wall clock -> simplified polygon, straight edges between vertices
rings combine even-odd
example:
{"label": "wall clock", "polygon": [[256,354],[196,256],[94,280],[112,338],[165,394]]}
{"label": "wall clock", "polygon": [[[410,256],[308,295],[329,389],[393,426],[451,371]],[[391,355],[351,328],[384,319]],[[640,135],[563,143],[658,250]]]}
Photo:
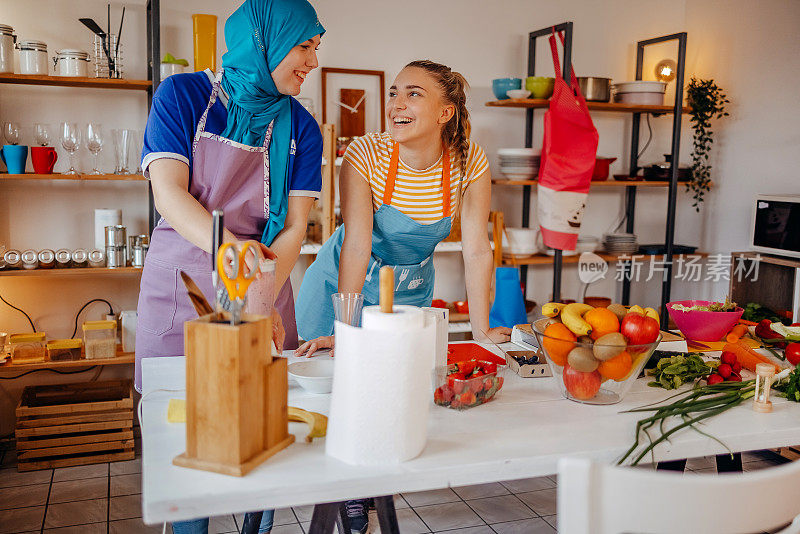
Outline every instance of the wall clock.
{"label": "wall clock", "polygon": [[364,135],[368,130],[381,132],[385,130],[385,116],[384,112],[385,100],[384,71],[322,67],[322,123],[336,123],[338,137],[355,137]]}

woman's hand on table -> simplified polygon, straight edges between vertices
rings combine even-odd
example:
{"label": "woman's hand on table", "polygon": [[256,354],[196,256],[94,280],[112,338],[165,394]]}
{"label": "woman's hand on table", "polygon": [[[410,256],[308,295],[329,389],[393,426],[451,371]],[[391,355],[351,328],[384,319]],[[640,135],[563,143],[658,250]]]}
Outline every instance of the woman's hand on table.
{"label": "woman's hand on table", "polygon": [[506,327],[496,327],[494,328],[490,328],[485,335],[482,332],[477,335],[473,336],[475,341],[480,342],[492,342],[497,344],[509,342],[512,330]]}
{"label": "woman's hand on table", "polygon": [[303,343],[295,352],[295,356],[300,357],[311,357],[316,351],[329,348],[331,358],[334,354],[334,336],[322,336]]}
{"label": "woman's hand on table", "polygon": [[282,353],[286,335],[285,330],[282,323],[282,319],[277,309],[273,308],[272,313],[272,339],[275,345],[277,351],[280,355]]}

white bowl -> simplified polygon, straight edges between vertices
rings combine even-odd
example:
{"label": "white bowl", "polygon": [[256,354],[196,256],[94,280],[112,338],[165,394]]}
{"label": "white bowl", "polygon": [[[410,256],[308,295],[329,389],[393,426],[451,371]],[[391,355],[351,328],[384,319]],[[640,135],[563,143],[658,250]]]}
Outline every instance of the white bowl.
{"label": "white bowl", "polygon": [[513,89],[507,91],[506,94],[509,98],[514,99],[523,99],[528,97],[531,93],[531,91],[524,89]]}
{"label": "white bowl", "polygon": [[614,90],[618,93],[652,92],[665,93],[667,83],[658,81],[631,81],[629,82],[624,82],[613,84]]}
{"label": "white bowl", "polygon": [[537,254],[538,248],[537,239],[538,229],[534,228],[511,227],[507,227],[503,237],[503,247],[509,254],[521,256]]}
{"label": "white bowl", "polygon": [[288,374],[295,379],[300,386],[309,393],[313,393],[322,394],[331,392],[334,368],[334,362],[332,358],[326,357],[326,359],[311,359],[307,361],[296,362],[288,365]]}
{"label": "white bowl", "polygon": [[614,94],[614,101],[618,103],[637,105],[652,105],[659,106],[664,105],[664,94],[657,92],[631,92],[621,93],[619,92]]}
{"label": "white bowl", "polygon": [[502,148],[498,149],[498,156],[529,156],[527,157],[540,156],[541,154],[541,150],[532,148]]}

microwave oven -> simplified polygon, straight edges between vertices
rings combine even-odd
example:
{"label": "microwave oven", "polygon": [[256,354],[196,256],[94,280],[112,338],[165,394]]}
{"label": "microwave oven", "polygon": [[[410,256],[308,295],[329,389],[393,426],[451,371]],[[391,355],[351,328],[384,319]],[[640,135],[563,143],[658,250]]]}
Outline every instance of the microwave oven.
{"label": "microwave oven", "polygon": [[750,248],[755,251],[767,254],[800,258],[800,195],[756,195],[755,202],[753,220],[751,227]]}

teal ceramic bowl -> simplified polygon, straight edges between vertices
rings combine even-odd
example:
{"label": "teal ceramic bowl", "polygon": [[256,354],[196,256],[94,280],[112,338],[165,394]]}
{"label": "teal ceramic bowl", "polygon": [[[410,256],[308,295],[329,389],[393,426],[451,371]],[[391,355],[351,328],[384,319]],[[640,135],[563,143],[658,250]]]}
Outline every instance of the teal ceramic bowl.
{"label": "teal ceramic bowl", "polygon": [[551,97],[553,93],[555,79],[551,77],[542,77],[532,76],[526,78],[525,87],[527,90],[531,91],[531,97],[537,99],[547,99]]}
{"label": "teal ceramic bowl", "polygon": [[492,80],[492,89],[495,97],[499,100],[504,100],[509,98],[507,94],[507,90],[522,89],[522,80],[519,78],[501,78]]}

